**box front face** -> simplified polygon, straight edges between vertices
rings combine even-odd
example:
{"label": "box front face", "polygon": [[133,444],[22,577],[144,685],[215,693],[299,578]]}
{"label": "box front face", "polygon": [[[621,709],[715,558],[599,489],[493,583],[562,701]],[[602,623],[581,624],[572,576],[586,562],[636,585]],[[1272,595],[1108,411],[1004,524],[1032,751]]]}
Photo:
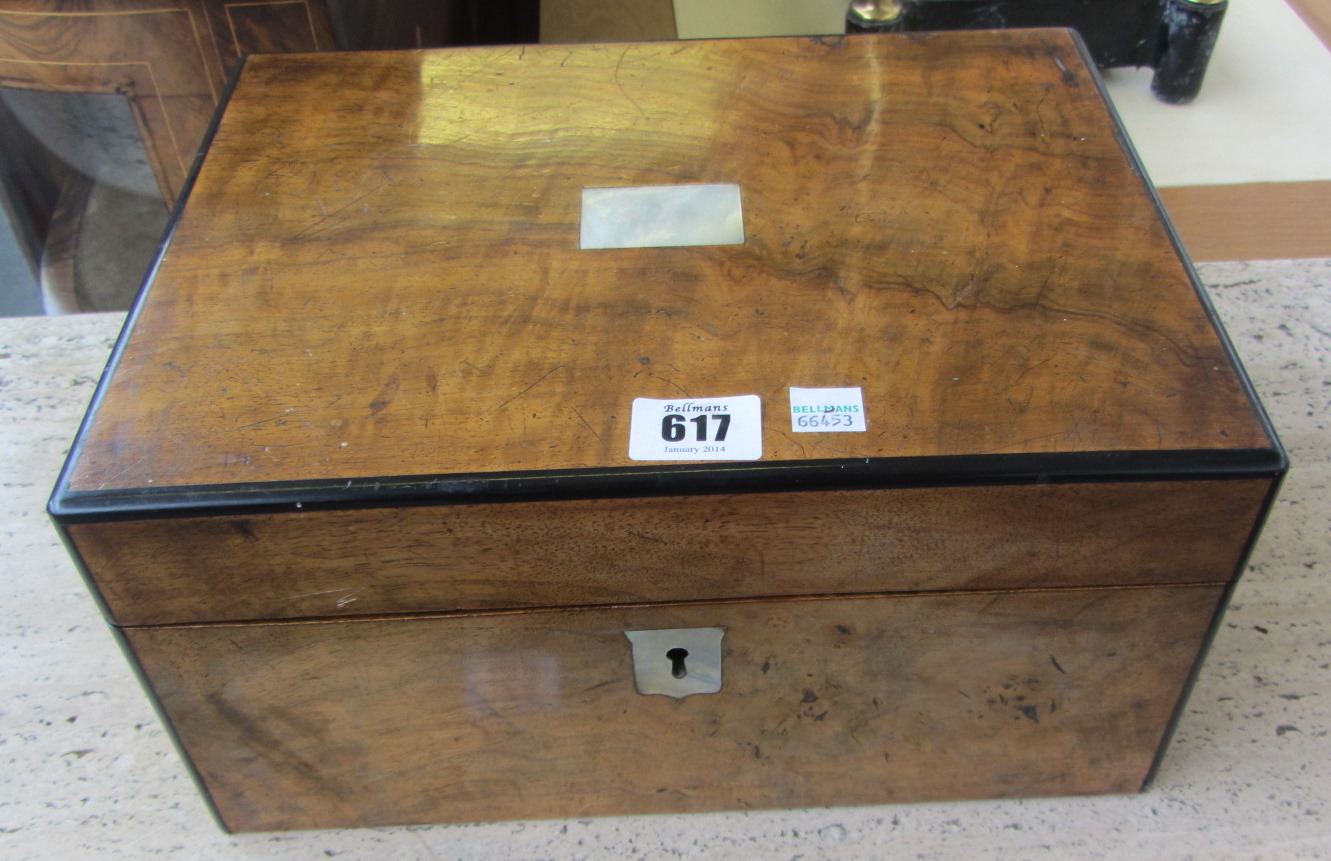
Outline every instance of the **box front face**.
{"label": "box front face", "polygon": [[[1151,589],[1000,592],[472,615],[447,618],[131,629],[127,636],[228,827],[243,830],[844,804],[1136,791],[1146,775],[1223,590],[1219,585]],[[627,630],[723,627],[720,692],[677,698],[637,693]]]}

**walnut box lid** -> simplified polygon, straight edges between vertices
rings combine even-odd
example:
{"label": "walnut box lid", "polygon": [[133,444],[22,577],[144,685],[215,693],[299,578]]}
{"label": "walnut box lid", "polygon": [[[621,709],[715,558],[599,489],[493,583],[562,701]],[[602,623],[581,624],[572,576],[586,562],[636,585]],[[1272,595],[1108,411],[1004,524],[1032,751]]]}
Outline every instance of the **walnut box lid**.
{"label": "walnut box lid", "polygon": [[[963,475],[987,477],[1278,470],[1284,459],[1074,34],[1064,31],[1001,32],[249,56],[222,113],[154,274],[137,304],[51,506],[55,513],[387,496],[436,498],[875,484]],[[679,247],[581,248],[585,189],[709,185],[738,188],[743,242]],[[758,398],[757,459],[661,463],[629,457],[634,399]],[[858,388],[865,430],[799,432],[791,388]]]}

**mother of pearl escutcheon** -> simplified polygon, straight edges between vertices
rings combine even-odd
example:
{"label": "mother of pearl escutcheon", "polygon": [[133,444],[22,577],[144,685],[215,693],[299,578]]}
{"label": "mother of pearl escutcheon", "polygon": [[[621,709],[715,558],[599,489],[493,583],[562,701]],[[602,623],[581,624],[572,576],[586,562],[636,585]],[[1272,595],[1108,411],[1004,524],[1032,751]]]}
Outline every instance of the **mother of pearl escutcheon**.
{"label": "mother of pearl escutcheon", "polygon": [[727,629],[721,627],[707,628],[669,629],[626,631],[625,635],[631,641],[637,692],[644,695],[659,694],[681,699],[692,694],[718,693],[722,688],[721,665],[721,641]]}

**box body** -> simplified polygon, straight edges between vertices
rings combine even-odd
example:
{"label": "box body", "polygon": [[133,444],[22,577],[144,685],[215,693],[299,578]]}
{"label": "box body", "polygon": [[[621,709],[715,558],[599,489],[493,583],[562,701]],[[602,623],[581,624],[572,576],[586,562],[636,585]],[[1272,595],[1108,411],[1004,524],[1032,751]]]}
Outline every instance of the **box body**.
{"label": "box body", "polygon": [[[1072,34],[1028,32],[250,57],[231,95],[153,279],[139,299],[50,505],[52,513],[226,827],[243,830],[1133,791],[1147,779],[1286,462]],[[743,205],[743,244],[580,249],[583,189],[735,183]],[[695,400],[743,395],[761,399],[759,459],[658,463],[628,457],[634,399]],[[723,628],[720,692],[678,698],[638,693],[627,630]],[[860,389],[866,430],[801,432],[790,387]]]}

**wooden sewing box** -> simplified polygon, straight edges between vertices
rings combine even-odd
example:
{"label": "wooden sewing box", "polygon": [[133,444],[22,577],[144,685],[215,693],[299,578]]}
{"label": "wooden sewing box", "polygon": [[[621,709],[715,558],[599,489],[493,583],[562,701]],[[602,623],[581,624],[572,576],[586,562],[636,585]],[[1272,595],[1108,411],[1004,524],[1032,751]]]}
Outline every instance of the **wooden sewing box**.
{"label": "wooden sewing box", "polygon": [[[51,501],[50,513],[225,828],[263,830],[1139,791],[1150,777],[1287,462],[1076,36],[1067,31],[998,32],[250,56],[231,88],[154,270],[133,309]],[[744,239],[737,245],[581,248],[584,189],[738,186]],[[756,459],[659,462],[628,457],[635,400],[760,399]],[[643,693],[630,632],[718,631],[714,693]],[[865,429],[799,430],[792,388],[858,389]],[[668,677],[691,678],[673,648]]]}

